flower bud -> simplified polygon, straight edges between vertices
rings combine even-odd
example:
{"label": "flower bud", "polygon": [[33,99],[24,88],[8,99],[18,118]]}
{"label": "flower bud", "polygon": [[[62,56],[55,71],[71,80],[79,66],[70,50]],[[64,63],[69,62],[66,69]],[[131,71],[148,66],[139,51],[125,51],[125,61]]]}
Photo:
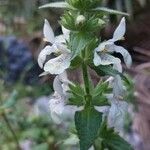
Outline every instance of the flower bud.
{"label": "flower bud", "polygon": [[105,21],[101,19],[99,19],[98,22],[99,25],[102,26],[105,24]]}
{"label": "flower bud", "polygon": [[83,15],[79,15],[76,19],[76,23],[77,25],[82,24],[84,23],[86,19]]}

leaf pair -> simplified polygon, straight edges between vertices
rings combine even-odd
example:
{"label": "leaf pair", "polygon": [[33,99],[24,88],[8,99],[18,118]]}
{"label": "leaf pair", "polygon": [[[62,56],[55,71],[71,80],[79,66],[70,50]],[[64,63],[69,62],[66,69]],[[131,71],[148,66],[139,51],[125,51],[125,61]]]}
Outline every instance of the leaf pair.
{"label": "leaf pair", "polygon": [[78,106],[83,106],[85,103],[85,96],[84,98],[85,94],[84,90],[80,85],[76,84],[73,84],[75,85],[70,84],[69,87],[70,90],[68,92],[70,93],[70,97],[68,101],[68,105],[74,105],[80,107]]}
{"label": "leaf pair", "polygon": [[[51,3],[43,5],[40,7],[38,8],[55,8],[70,9],[74,10],[77,8],[72,7],[72,6],[65,2],[53,2],[55,3]],[[101,12],[99,13],[103,12],[107,14],[111,14],[124,15],[128,16],[129,14],[115,10],[103,7],[98,7],[91,10],[92,11]]]}

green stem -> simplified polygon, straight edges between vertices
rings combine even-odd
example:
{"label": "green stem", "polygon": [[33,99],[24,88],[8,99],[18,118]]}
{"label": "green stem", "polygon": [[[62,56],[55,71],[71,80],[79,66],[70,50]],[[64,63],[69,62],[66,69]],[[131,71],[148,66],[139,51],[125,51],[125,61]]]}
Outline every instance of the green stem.
{"label": "green stem", "polygon": [[[6,114],[5,113],[4,111],[2,114],[3,115],[1,115],[6,124],[14,139],[16,144],[17,149],[20,150],[21,150],[18,140],[17,136],[16,136],[15,132],[12,127],[9,121],[9,119],[8,119]],[[1,93],[0,94],[0,104],[2,104]],[[0,92],[1,92],[1,91],[0,90]]]}
{"label": "green stem", "polygon": [[5,113],[3,113],[2,116],[5,122],[13,137],[16,143],[17,149],[20,150],[22,149],[20,148],[18,140],[16,135],[15,132],[11,126],[11,124],[10,124],[8,119]]}
{"label": "green stem", "polygon": [[94,149],[95,150],[97,150],[97,148],[95,144],[93,145]]}
{"label": "green stem", "polygon": [[87,66],[84,62],[82,65],[82,69],[84,84],[86,94],[85,97],[86,103],[86,107],[89,107],[91,105],[91,101],[90,88],[89,79]]}
{"label": "green stem", "polygon": [[82,67],[83,75],[84,84],[86,93],[88,96],[90,93],[89,84],[89,80],[88,73],[87,66],[83,63]]}

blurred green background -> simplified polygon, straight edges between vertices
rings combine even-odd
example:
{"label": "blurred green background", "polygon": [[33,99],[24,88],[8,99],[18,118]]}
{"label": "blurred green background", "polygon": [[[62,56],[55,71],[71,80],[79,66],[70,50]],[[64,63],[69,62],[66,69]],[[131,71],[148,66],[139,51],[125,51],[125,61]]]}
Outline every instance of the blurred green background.
{"label": "blurred green background", "polygon": [[[38,9],[38,7],[47,3],[55,1],[49,0],[0,0],[0,150],[16,150],[20,149],[25,150],[78,150],[76,138],[71,135],[74,133],[74,124],[72,118],[66,115],[65,120],[61,125],[56,125],[51,121],[50,114],[48,107],[48,101],[53,90],[52,83],[54,76],[51,76],[39,78],[39,74],[42,72],[37,63],[37,56],[44,45],[42,31],[44,18],[47,18],[50,22],[54,30],[56,35],[61,33],[60,27],[58,21],[63,13],[63,10],[47,9]],[[127,138],[132,140],[131,144],[135,146],[135,150],[150,150],[150,122],[149,124],[150,116],[150,93],[150,18],[150,0],[103,0],[103,6],[108,7],[129,13],[129,14],[126,38],[124,45],[130,52],[133,58],[133,66],[130,70],[125,68],[135,81],[137,110],[129,130],[128,129]],[[110,21],[106,28],[102,32],[101,34],[103,38],[109,38],[111,35],[121,16],[116,16],[112,15],[107,17],[109,17]],[[68,132],[70,128],[72,132]]]}

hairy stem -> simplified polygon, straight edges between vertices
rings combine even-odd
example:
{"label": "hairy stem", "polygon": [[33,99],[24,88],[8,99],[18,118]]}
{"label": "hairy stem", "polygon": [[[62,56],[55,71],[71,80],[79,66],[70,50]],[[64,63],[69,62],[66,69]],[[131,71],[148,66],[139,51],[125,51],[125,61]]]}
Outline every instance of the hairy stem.
{"label": "hairy stem", "polygon": [[88,72],[87,67],[85,64],[82,65],[83,77],[85,89],[87,95],[90,95],[89,82]]}

